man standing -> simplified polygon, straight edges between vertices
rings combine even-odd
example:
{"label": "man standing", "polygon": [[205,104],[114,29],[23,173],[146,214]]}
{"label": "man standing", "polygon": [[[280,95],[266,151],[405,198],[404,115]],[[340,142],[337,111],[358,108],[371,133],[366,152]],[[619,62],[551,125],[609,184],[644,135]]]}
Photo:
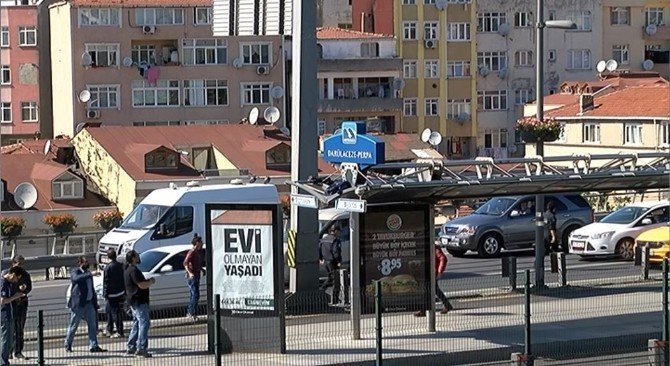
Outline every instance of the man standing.
{"label": "man standing", "polygon": [[554,201],[549,201],[547,204],[545,213],[544,214],[545,224],[547,232],[546,247],[546,253],[550,253],[551,251],[558,252],[558,242],[556,232],[556,228],[557,224],[555,214],[555,205]]}
{"label": "man standing", "polygon": [[[436,282],[435,280],[436,288],[436,295],[439,300],[443,303],[444,307],[440,312],[442,314],[447,314],[453,307],[444,293],[440,288],[438,280],[440,276],[446,269],[447,264],[448,260],[446,256],[441,249],[436,244],[435,249],[435,258]],[[414,316],[421,317],[426,315],[424,310],[421,310],[414,313]]]}
{"label": "man standing", "polygon": [[196,315],[197,307],[200,295],[199,289],[202,266],[202,259],[200,255],[200,251],[202,247],[202,238],[197,235],[197,232],[192,239],[192,247],[188,252],[183,263],[186,273],[187,279],[187,283],[190,293],[190,298],[187,309],[187,317],[192,319],[193,321],[197,320]]}
{"label": "man standing", "polygon": [[17,255],[12,260],[12,267],[18,268],[20,272],[19,280],[13,284],[13,293],[22,292],[25,296],[18,298],[14,303],[14,311],[13,316],[15,341],[13,345],[13,356],[17,359],[25,359],[25,357],[22,353],[24,346],[24,329],[27,315],[28,301],[27,295],[29,294],[32,289],[32,283],[30,274],[23,268],[25,260],[23,256]]}
{"label": "man standing", "polygon": [[134,354],[138,357],[149,358],[152,356],[147,350],[148,346],[148,333],[150,324],[149,303],[149,287],[155,283],[155,279],[146,280],[141,270],[137,266],[140,261],[139,255],[136,251],[132,250],[126,254],[126,260],[127,266],[124,275],[127,299],[132,311],[132,326],[127,343],[127,354]]}
{"label": "man standing", "polygon": [[20,281],[22,270],[17,267],[12,267],[0,277],[0,328],[1,338],[0,365],[4,366],[9,364],[9,358],[12,347],[14,333],[13,312],[13,303],[26,295],[21,292],[13,292],[13,285]]}
{"label": "man standing", "polygon": [[78,267],[71,271],[71,292],[68,305],[71,311],[70,322],[67,331],[64,345],[66,352],[72,352],[72,345],[75,333],[81,320],[85,320],[87,324],[89,347],[90,352],[95,353],[107,351],[99,347],[97,339],[97,295],[95,292],[93,282],[93,276],[99,276],[100,272],[97,270],[89,271],[89,264],[85,256],[80,256],[77,261]]}
{"label": "man standing", "polygon": [[[110,263],[104,268],[103,287],[103,295],[106,300],[106,309],[107,322],[106,333],[112,338],[124,337],[123,324],[123,305],[125,301],[125,295],[124,272],[123,266],[117,260],[117,255],[114,249],[109,249],[106,256],[110,259]],[[116,332],[113,331],[116,326]]]}
{"label": "man standing", "polygon": [[331,305],[339,304],[339,297],[340,287],[338,271],[342,263],[341,246],[341,242],[339,238],[339,231],[333,225],[329,230],[328,234],[325,234],[320,241],[319,246],[319,259],[321,264],[324,264],[328,274],[328,280],[322,285],[321,289],[324,290],[331,285],[333,286],[331,301]]}

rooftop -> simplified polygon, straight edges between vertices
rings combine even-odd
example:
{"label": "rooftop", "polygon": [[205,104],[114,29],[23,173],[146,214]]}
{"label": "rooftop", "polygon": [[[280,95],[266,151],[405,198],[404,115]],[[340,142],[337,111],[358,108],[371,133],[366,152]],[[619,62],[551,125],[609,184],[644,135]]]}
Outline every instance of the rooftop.
{"label": "rooftop", "polygon": [[393,35],[380,34],[364,32],[346,29],[338,28],[317,28],[317,39],[322,40],[354,39],[392,39]]}
{"label": "rooftop", "polygon": [[69,0],[68,2],[74,7],[115,7],[130,8],[153,7],[184,7],[207,6],[212,6],[212,0]]}

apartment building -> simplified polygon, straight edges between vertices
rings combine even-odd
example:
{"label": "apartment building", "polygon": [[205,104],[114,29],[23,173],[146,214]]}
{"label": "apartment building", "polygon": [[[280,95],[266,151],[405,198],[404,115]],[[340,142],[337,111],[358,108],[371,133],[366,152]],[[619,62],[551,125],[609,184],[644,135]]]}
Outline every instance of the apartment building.
{"label": "apartment building", "polygon": [[372,33],[387,34],[394,34],[394,18],[393,14],[394,8],[393,4],[394,0],[351,0],[351,7],[353,30]]}
{"label": "apartment building", "polygon": [[[514,125],[517,119],[523,115],[523,106],[530,101],[535,100],[538,93],[535,89],[536,57],[536,11],[534,2],[492,1],[477,1],[477,80],[478,136],[477,143],[479,155],[503,157],[523,154],[523,146],[519,136],[515,136]],[[564,80],[592,80],[595,75],[594,67],[600,55],[601,23],[601,11],[599,1],[591,0],[570,3],[550,0],[545,3],[545,20],[570,19],[578,26],[573,30],[545,29],[545,53],[544,95],[555,93]]]}
{"label": "apartment building", "polygon": [[282,36],[238,36],[214,37],[212,31],[212,2],[208,0],[161,1],[145,0],[73,0],[54,4],[50,8],[54,135],[73,135],[85,124],[134,126],[236,123],[248,115],[255,106],[260,109],[262,118],[264,109],[274,105],[280,110],[282,118],[276,124],[284,125],[284,50]]}
{"label": "apartment building", "polygon": [[663,77],[670,78],[670,1],[666,0],[602,0],[603,15],[602,24],[603,29],[602,56],[604,60],[613,59],[618,62],[620,70],[638,71],[642,70],[659,72]]}
{"label": "apartment building", "polygon": [[22,5],[14,3],[3,2],[0,8],[0,129],[1,141],[3,145],[14,143],[33,137],[39,130],[39,90],[38,75],[39,69],[37,31],[37,10],[35,5]]}
{"label": "apartment building", "polygon": [[472,71],[476,61],[476,34],[473,24],[476,24],[476,8],[470,0],[450,0],[443,2],[432,0],[394,0],[394,13],[395,33],[398,37],[398,54],[403,60],[403,115],[400,126],[400,131],[410,133],[419,133],[426,128],[439,132],[444,136],[438,150],[448,157],[467,157],[475,155],[475,140],[477,132],[477,97],[475,85],[476,80]]}

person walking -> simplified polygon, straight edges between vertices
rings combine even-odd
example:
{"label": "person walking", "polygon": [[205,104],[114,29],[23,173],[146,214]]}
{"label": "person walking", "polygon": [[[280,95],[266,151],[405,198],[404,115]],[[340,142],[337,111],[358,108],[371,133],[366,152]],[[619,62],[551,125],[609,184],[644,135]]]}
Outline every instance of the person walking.
{"label": "person walking", "polygon": [[14,323],[13,319],[14,307],[14,303],[26,295],[22,292],[14,292],[15,284],[21,280],[22,274],[22,269],[14,266],[1,275],[0,280],[0,334],[1,338],[0,361],[0,366],[10,366],[9,362],[11,351],[13,347],[14,331]]}
{"label": "person walking", "polygon": [[103,287],[103,296],[106,300],[106,305],[105,310],[107,319],[106,334],[112,338],[119,338],[124,336],[123,323],[123,308],[125,301],[125,294],[124,271],[123,266],[117,260],[117,255],[114,249],[109,249],[106,256],[110,259],[110,263],[104,268]]}
{"label": "person walking", "polygon": [[148,334],[150,323],[149,302],[150,294],[149,287],[155,283],[155,278],[146,279],[141,270],[136,266],[140,261],[139,255],[136,251],[132,250],[126,253],[126,260],[127,266],[124,275],[127,299],[131,309],[132,315],[132,326],[127,343],[127,353],[136,355],[138,357],[149,358],[153,356],[147,351],[148,347]]}
{"label": "person walking", "polygon": [[[440,288],[438,280],[441,274],[445,272],[448,263],[448,259],[439,246],[435,246],[435,260],[436,282],[435,280],[436,287],[435,292],[438,299],[442,302],[444,307],[440,312],[442,314],[446,314],[454,308],[444,293]],[[426,315],[426,310],[420,310],[413,314],[418,317],[422,317]]]}
{"label": "person walking", "polygon": [[555,205],[554,201],[549,201],[547,204],[545,214],[544,212],[545,226],[547,231],[546,242],[546,252],[548,253],[552,251],[554,252],[558,252],[558,241],[556,231],[557,221],[556,223],[555,209]]}
{"label": "person walking", "polygon": [[341,247],[341,242],[339,238],[339,230],[334,226],[329,229],[328,233],[323,236],[319,244],[319,257],[320,263],[324,265],[327,271],[328,277],[326,281],[321,287],[322,290],[326,290],[328,286],[333,286],[331,301],[331,305],[335,305],[339,303],[339,294],[340,290],[339,271],[342,262]]}
{"label": "person walking", "polygon": [[20,274],[18,281],[13,284],[13,293],[21,292],[25,295],[19,298],[14,302],[13,307],[14,337],[13,348],[10,353],[10,358],[13,352],[13,358],[18,359],[26,359],[22,352],[24,347],[24,331],[27,315],[28,303],[28,299],[27,295],[32,291],[32,285],[31,276],[23,267],[25,260],[23,256],[17,255],[12,260],[12,267],[19,268]]}
{"label": "person walking", "polygon": [[187,309],[187,317],[194,321],[197,320],[197,307],[200,295],[200,281],[202,269],[202,259],[200,253],[202,246],[202,239],[196,232],[192,240],[192,247],[188,252],[184,260],[183,264],[186,271],[187,283],[190,293],[190,297]]}
{"label": "person walking", "polygon": [[97,339],[97,311],[98,307],[97,298],[93,283],[93,276],[99,276],[100,272],[97,270],[89,271],[89,264],[86,256],[80,256],[77,261],[78,267],[71,271],[71,292],[68,304],[71,312],[70,321],[67,330],[64,344],[66,352],[73,352],[72,347],[74,336],[81,320],[85,320],[87,324],[89,349],[90,353],[106,352],[106,350],[99,347]]}

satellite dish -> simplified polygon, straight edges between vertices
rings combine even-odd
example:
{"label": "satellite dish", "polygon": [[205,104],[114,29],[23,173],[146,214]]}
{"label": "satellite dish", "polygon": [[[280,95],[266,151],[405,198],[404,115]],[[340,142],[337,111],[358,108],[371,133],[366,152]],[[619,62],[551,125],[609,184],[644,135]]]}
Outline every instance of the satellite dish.
{"label": "satellite dish", "polygon": [[50,152],[51,144],[51,140],[47,140],[44,147],[43,151],[44,155],[46,155]]}
{"label": "satellite dish", "polygon": [[603,60],[602,60],[598,62],[596,68],[599,73],[601,73],[605,71],[607,63]]}
{"label": "satellite dish", "polygon": [[91,66],[93,61],[91,56],[88,52],[84,52],[82,55],[82,66],[87,67]]}
{"label": "satellite dish", "polygon": [[611,59],[606,62],[606,69],[611,72],[615,71],[618,67],[618,63],[615,60]]}
{"label": "satellite dish", "polygon": [[448,5],[448,1],[446,0],[436,0],[435,3],[436,8],[441,11],[446,9],[447,5]]}
{"label": "satellite dish", "polygon": [[27,182],[23,182],[16,186],[14,192],[14,200],[17,205],[22,209],[28,209],[32,207],[36,203],[37,199],[37,191],[35,187],[31,183]]}
{"label": "satellite dish", "polygon": [[254,107],[250,112],[248,116],[248,121],[249,119],[250,124],[255,125],[257,122],[259,115],[259,109],[256,107]]}
{"label": "satellite dish", "polygon": [[654,68],[654,62],[652,60],[648,59],[643,62],[643,66],[644,70],[648,71]]}
{"label": "satellite dish", "polygon": [[290,138],[291,133],[289,129],[286,127],[282,126],[281,128],[280,126],[280,130],[285,136],[289,136]]}
{"label": "satellite dish", "polygon": [[405,83],[403,79],[401,78],[394,78],[393,83],[393,88],[397,90],[403,89],[405,85]]}
{"label": "satellite dish", "polygon": [[133,65],[133,61],[131,57],[125,57],[122,62],[123,66],[127,67],[131,67]]}
{"label": "satellite dish", "polygon": [[243,66],[243,63],[241,59],[239,58],[237,58],[233,60],[233,65],[234,67],[239,69],[240,68]]}
{"label": "satellite dish", "polygon": [[470,117],[469,113],[465,112],[462,112],[458,115],[457,120],[457,121],[461,123],[465,123],[466,121],[470,119]]}
{"label": "satellite dish", "polygon": [[76,129],[75,127],[75,132],[78,133],[84,128],[86,124],[82,122],[82,123],[77,124]]}
{"label": "satellite dish", "polygon": [[510,28],[509,24],[507,23],[503,23],[499,25],[498,33],[502,36],[506,36],[509,34]]}
{"label": "satellite dish", "polygon": [[498,75],[500,79],[505,79],[506,77],[506,68],[502,68],[498,71]]}
{"label": "satellite dish", "polygon": [[435,131],[433,131],[430,135],[429,140],[428,138],[428,143],[432,145],[432,146],[436,146],[440,144],[442,141],[442,136],[439,132]]}
{"label": "satellite dish", "polygon": [[423,130],[420,137],[422,142],[428,142],[432,132],[429,128],[425,128],[427,129]]}
{"label": "satellite dish", "polygon": [[487,76],[490,72],[489,68],[486,66],[481,66],[479,69],[479,74],[482,76]]}
{"label": "satellite dish", "polygon": [[276,123],[279,119],[281,115],[280,110],[276,107],[273,106],[266,108],[263,115],[264,119],[272,124]]}
{"label": "satellite dish", "polygon": [[656,33],[658,29],[656,24],[649,24],[646,28],[645,30],[648,36],[649,34],[650,36],[656,34]]}
{"label": "satellite dish", "polygon": [[82,90],[79,94],[78,97],[80,101],[80,102],[85,103],[89,102],[91,98],[91,94],[89,90],[85,89],[86,90]]}
{"label": "satellite dish", "polygon": [[283,97],[284,95],[284,90],[282,86],[274,86],[271,90],[271,96],[275,99],[279,99]]}

